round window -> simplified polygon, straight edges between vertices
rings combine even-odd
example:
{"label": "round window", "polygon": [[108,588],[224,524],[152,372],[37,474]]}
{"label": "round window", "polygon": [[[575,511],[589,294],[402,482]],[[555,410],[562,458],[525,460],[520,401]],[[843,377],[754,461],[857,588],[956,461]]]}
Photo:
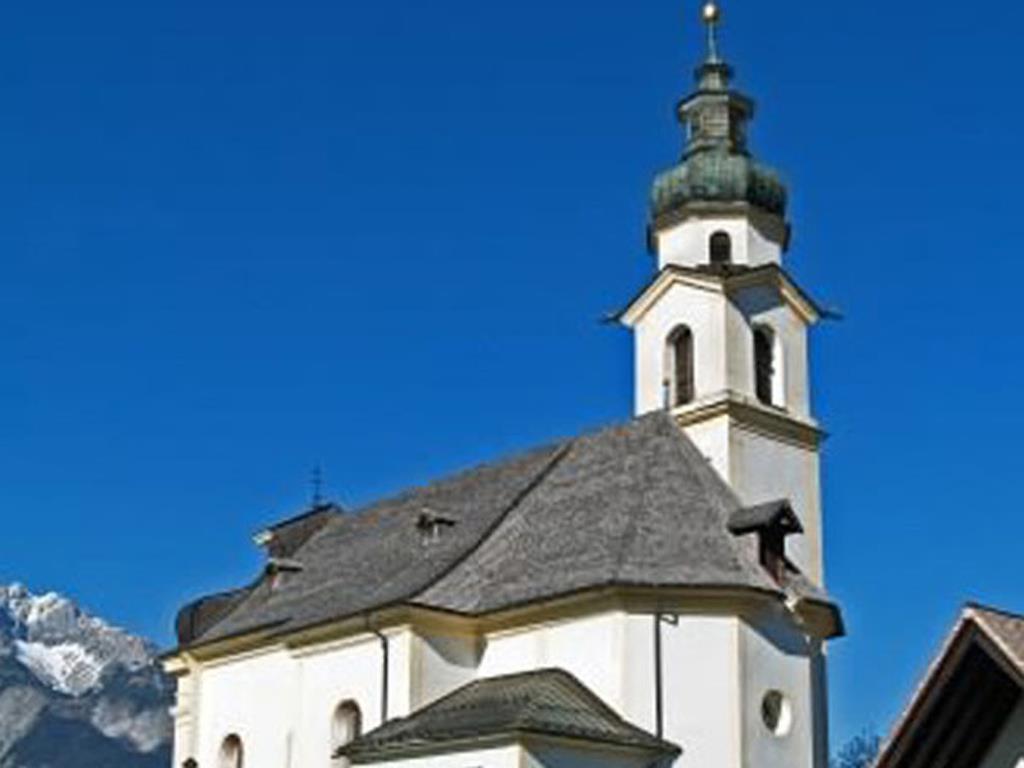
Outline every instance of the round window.
{"label": "round window", "polygon": [[774,690],[766,693],[762,701],[761,708],[762,719],[766,728],[776,737],[784,737],[790,732],[793,720],[791,704],[783,693]]}

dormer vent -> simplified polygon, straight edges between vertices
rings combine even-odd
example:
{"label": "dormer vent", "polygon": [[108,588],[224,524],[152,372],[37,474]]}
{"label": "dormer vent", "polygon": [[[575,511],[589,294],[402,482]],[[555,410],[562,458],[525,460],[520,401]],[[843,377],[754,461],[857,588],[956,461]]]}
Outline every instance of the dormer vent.
{"label": "dormer vent", "polygon": [[757,533],[760,562],[776,582],[781,583],[785,580],[787,572],[797,570],[786,556],[786,540],[789,536],[803,533],[804,529],[788,500],[779,500],[737,510],[729,520],[729,531],[738,537]]}
{"label": "dormer vent", "polygon": [[416,526],[421,535],[424,544],[429,544],[440,540],[445,530],[454,528],[457,523],[455,519],[439,514],[429,509],[424,509],[417,520]]}
{"label": "dormer vent", "polygon": [[344,514],[345,510],[340,505],[325,503],[316,506],[297,516],[271,526],[257,533],[253,538],[254,543],[265,550],[270,560],[288,560],[311,538],[317,533],[334,517]]}
{"label": "dormer vent", "polygon": [[302,563],[292,559],[286,558],[272,558],[267,562],[266,571],[268,581],[271,591],[275,591],[284,585],[287,579],[292,575],[300,572],[305,569]]}

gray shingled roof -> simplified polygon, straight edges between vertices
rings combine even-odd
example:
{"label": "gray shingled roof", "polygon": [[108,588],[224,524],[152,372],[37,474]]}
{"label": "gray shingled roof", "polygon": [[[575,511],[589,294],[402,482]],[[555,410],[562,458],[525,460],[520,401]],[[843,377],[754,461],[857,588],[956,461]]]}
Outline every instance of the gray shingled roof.
{"label": "gray shingled roof", "polygon": [[[272,591],[264,580],[223,619],[196,637],[182,638],[182,644],[201,643],[259,628],[298,629],[393,604],[414,604],[468,614],[479,614],[601,586],[680,586],[748,588],[777,593],[782,591],[759,564],[752,543],[729,534],[728,519],[741,508],[738,500],[667,413],[655,413],[619,426],[543,448],[497,464],[480,467],[377,504],[357,514],[335,516],[291,556],[303,569],[287,575]],[[425,514],[456,522],[429,536],[419,523]],[[822,593],[805,588],[803,596],[824,600]]]}
{"label": "gray shingled roof", "polygon": [[392,720],[344,747],[339,753],[358,762],[377,759],[412,750],[422,751],[447,746],[454,742],[475,742],[506,736],[558,736],[635,748],[650,752],[672,755],[680,751],[678,747],[651,734],[624,720],[572,675],[560,669],[548,669],[474,681],[408,717]]}

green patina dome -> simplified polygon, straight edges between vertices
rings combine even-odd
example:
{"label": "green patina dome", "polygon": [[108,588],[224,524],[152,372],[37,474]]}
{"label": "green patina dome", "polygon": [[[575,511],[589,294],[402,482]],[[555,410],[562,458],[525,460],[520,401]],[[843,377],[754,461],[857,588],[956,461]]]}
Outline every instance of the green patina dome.
{"label": "green patina dome", "polygon": [[651,205],[654,219],[658,219],[690,203],[699,202],[734,202],[747,203],[784,218],[787,206],[787,189],[774,171],[756,162],[746,155],[728,151],[724,148],[694,153],[680,164],[660,174],[654,182]]}

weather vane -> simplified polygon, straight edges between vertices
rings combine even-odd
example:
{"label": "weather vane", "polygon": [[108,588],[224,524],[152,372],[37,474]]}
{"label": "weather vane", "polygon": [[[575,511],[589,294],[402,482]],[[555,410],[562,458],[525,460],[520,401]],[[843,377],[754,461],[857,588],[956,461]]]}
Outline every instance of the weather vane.
{"label": "weather vane", "polygon": [[721,10],[719,5],[715,2],[707,2],[704,6],[702,12],[702,18],[707,28],[708,44],[708,60],[714,62],[719,61],[718,48],[717,31],[718,27],[721,22]]}

